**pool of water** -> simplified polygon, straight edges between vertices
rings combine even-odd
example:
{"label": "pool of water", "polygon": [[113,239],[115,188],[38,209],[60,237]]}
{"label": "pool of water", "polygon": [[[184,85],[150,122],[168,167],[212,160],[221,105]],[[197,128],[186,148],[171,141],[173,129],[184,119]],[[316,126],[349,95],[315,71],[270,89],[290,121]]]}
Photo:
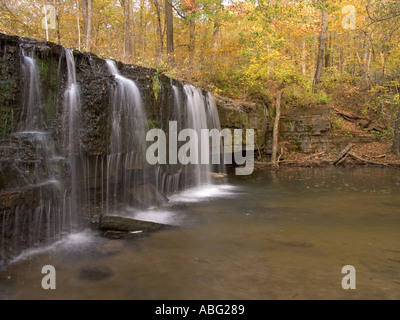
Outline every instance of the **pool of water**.
{"label": "pool of water", "polygon": [[[97,232],[88,230],[68,236],[53,245],[26,251],[0,273],[0,299],[9,299],[237,299],[400,299],[400,171],[395,169],[365,168],[343,169],[297,169],[275,171],[255,171],[251,176],[229,177],[228,184],[208,186],[187,191],[171,196],[169,207],[142,211],[130,210],[123,214],[140,219],[171,224],[178,227],[126,240],[111,240],[100,237]],[[44,276],[41,272],[43,265],[53,265],[56,271],[56,289],[44,290],[41,285]],[[354,265],[356,289],[343,290],[342,285],[342,267],[346,265]],[[99,277],[85,276],[87,270],[101,270]]]}

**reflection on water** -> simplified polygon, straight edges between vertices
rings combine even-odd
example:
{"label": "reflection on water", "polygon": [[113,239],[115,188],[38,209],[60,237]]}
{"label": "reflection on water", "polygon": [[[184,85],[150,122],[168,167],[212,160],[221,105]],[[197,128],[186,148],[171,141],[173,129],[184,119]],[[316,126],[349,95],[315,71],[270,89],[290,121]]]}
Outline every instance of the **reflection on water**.
{"label": "reflection on water", "polygon": [[[175,224],[182,227],[138,237],[127,241],[103,239],[91,232],[70,236],[45,250],[27,253],[0,273],[0,298],[5,299],[257,299],[400,299],[400,172],[395,169],[335,169],[287,169],[275,172],[257,171],[250,176],[230,177],[230,186],[211,186],[174,195],[166,208],[155,211],[129,212],[125,214],[146,220]],[[49,264],[55,267],[57,274],[57,290],[42,290],[41,285],[41,267]],[[341,286],[342,277],[341,270],[344,265],[353,265],[356,270],[356,290],[344,290]],[[82,270],[111,270],[102,279],[82,277]]]}
{"label": "reflection on water", "polygon": [[170,202],[196,202],[204,200],[210,200],[225,197],[229,197],[235,195],[234,191],[236,188],[230,185],[204,185],[200,187],[196,187],[189,189],[187,189],[170,197]]}

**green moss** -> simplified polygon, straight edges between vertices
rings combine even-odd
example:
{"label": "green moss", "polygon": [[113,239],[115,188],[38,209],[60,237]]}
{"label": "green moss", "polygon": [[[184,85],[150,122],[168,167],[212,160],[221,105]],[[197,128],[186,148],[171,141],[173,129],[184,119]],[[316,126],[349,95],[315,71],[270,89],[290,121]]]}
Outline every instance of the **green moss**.
{"label": "green moss", "polygon": [[1,89],[0,92],[0,100],[2,103],[0,106],[0,138],[4,138],[8,136],[12,129],[13,114],[12,111],[12,102],[15,100],[14,95],[14,80],[11,78],[1,79],[0,84]]}
{"label": "green moss", "polygon": [[343,129],[344,124],[343,121],[344,121],[343,118],[339,117],[335,117],[332,122],[332,132],[337,133],[337,132],[341,132]]}
{"label": "green moss", "polygon": [[42,75],[48,75],[49,71],[49,65],[47,59],[45,60],[41,60],[39,64],[40,71]]}
{"label": "green moss", "polygon": [[303,151],[301,142],[297,141],[292,141],[291,144],[294,148],[294,150],[298,152],[302,152]]}
{"label": "green moss", "polygon": [[42,107],[44,112],[45,117],[45,121],[48,125],[50,121],[54,116],[56,112],[56,106],[54,102],[55,101],[50,100],[45,103],[44,103]]}
{"label": "green moss", "polygon": [[393,140],[394,132],[394,128],[390,127],[387,127],[384,131],[380,132],[373,130],[371,132],[377,139],[384,142],[389,143]]}
{"label": "green moss", "polygon": [[318,99],[318,102],[325,104],[329,102],[331,100],[328,96],[324,91],[320,91],[320,93],[319,91],[317,95]]}
{"label": "green moss", "polygon": [[46,123],[49,124],[49,123],[56,113],[56,108],[55,99],[58,86],[58,67],[50,57],[44,57],[41,59],[39,59],[37,63],[39,70],[41,80],[42,90],[42,97],[44,117]]}
{"label": "green moss", "polygon": [[160,128],[160,125],[157,119],[147,119],[148,126],[149,130],[153,129]]}

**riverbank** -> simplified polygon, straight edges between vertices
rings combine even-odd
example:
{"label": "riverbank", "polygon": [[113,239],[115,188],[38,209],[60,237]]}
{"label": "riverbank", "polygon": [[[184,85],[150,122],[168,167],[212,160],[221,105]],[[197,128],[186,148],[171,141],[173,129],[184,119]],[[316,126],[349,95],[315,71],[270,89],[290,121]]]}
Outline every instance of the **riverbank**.
{"label": "riverbank", "polygon": [[292,151],[289,152],[282,149],[283,152],[279,154],[277,166],[270,163],[268,160],[259,161],[255,161],[255,169],[261,169],[271,167],[275,168],[296,167],[319,167],[340,166],[345,167],[364,166],[389,167],[400,168],[400,158],[392,153],[390,144],[376,141],[378,142],[362,143],[352,143],[348,145],[342,150],[332,150],[313,153],[304,153]]}

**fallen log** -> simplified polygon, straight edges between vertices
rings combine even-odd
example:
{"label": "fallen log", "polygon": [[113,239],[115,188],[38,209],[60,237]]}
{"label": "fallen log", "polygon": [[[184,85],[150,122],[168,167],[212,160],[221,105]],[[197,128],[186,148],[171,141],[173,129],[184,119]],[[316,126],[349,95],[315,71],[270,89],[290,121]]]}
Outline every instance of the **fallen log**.
{"label": "fallen log", "polygon": [[344,157],[348,154],[351,149],[353,145],[352,143],[349,143],[339,154],[336,158],[336,159],[333,160],[332,164],[335,165],[339,164]]}
{"label": "fallen log", "polygon": [[387,164],[373,161],[362,158],[352,153],[348,152],[347,155],[350,156],[359,161],[370,164],[381,166],[387,166]]}
{"label": "fallen log", "polygon": [[370,120],[355,114],[351,114],[351,113],[339,110],[337,108],[333,107],[333,109],[337,115],[341,116],[341,117],[350,122],[356,122],[361,120],[362,121],[368,122],[368,124],[372,121]]}
{"label": "fallen log", "polygon": [[335,164],[337,166],[344,162],[348,157],[349,154],[347,153],[346,155]]}
{"label": "fallen log", "polygon": [[315,153],[307,156],[307,159],[311,159],[315,158],[314,159],[320,156],[321,155],[325,154],[326,152],[327,151],[323,151],[321,152]]}

